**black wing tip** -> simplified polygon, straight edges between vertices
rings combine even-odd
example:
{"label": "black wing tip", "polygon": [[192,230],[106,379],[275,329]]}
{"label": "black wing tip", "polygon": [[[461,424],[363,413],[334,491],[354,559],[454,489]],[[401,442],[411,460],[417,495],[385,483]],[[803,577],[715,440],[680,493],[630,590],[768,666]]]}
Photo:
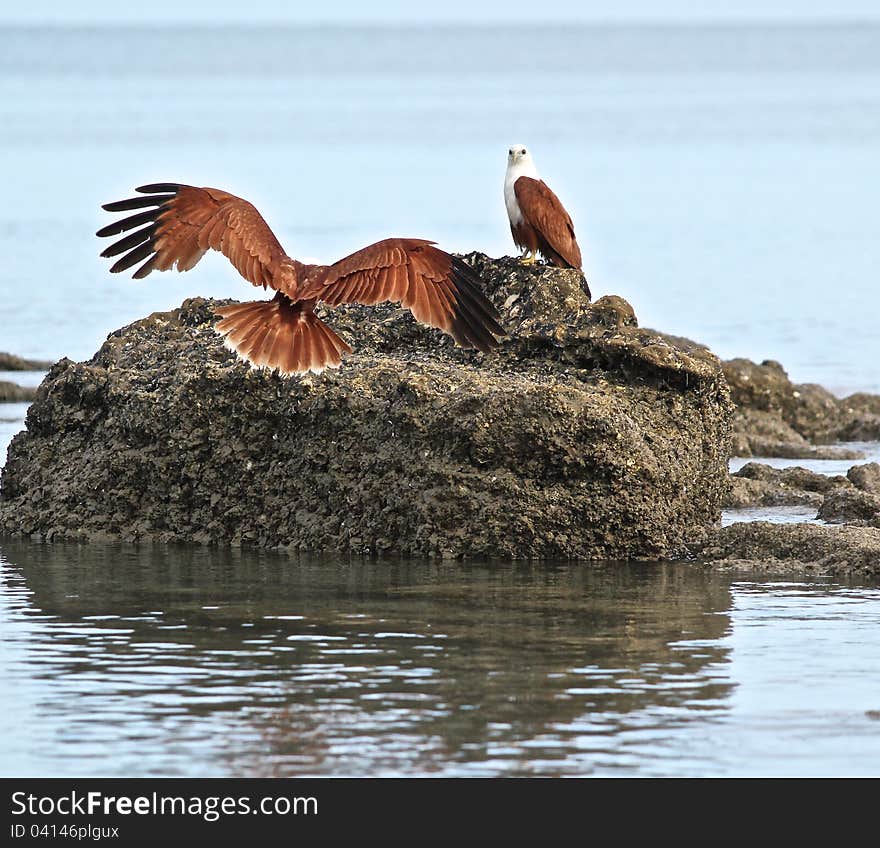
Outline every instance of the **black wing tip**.
{"label": "black wing tip", "polygon": [[133,248],[137,247],[146,242],[152,242],[155,236],[158,225],[157,223],[151,223],[139,230],[135,230],[112,244],[108,247],[100,254],[102,258],[111,258]]}
{"label": "black wing tip", "polygon": [[484,304],[471,293],[466,296],[460,288],[455,291],[455,307],[451,329],[451,334],[457,343],[464,348],[471,348],[487,353],[499,347],[500,343],[496,337],[507,335],[501,325],[488,314]]}
{"label": "black wing tip", "polygon": [[483,353],[489,353],[500,346],[500,342],[484,327],[474,322],[472,317],[460,312],[453,320],[450,334],[459,346],[466,349],[474,349]]}
{"label": "black wing tip", "polygon": [[[455,318],[460,319],[465,317],[472,328],[479,331],[483,341],[492,348],[498,347],[500,343],[493,337],[498,336],[504,337],[508,334],[501,324],[501,315],[482,290],[480,279],[472,269],[458,257],[453,257],[453,276],[455,284],[456,311]],[[485,349],[474,344],[473,346],[481,350]]]}
{"label": "black wing tip", "polygon": [[126,270],[135,264],[145,259],[151,258],[151,255],[155,253],[154,247],[151,240],[135,247],[119,259],[110,269],[110,273],[117,273]]}
{"label": "black wing tip", "polygon": [[136,187],[135,191],[144,196],[102,204],[103,209],[110,212],[119,212],[146,208],[146,210],[115,221],[99,229],[95,235],[100,238],[115,236],[146,224],[143,229],[125,236],[101,252],[101,258],[110,258],[125,253],[109,269],[111,273],[121,273],[141,261],[146,260],[133,274],[133,279],[142,279],[154,269],[156,256],[154,239],[159,217],[165,207],[185,185],[174,183],[154,183]]}
{"label": "black wing tip", "polygon": [[171,193],[166,193],[155,195],[149,195],[111,202],[102,205],[101,208],[110,212],[117,212],[162,205],[167,201],[172,199],[176,196]]}
{"label": "black wing tip", "polygon": [[467,320],[468,324],[483,339],[494,348],[500,344],[495,337],[506,337],[508,334],[498,322],[475,313],[473,309],[466,306],[459,301],[458,308],[455,317],[459,319]]}
{"label": "black wing tip", "polygon": [[480,321],[481,325],[486,327],[493,335],[503,337],[509,335],[501,323],[501,316],[484,295],[480,292],[481,297],[476,297],[473,292],[459,291],[457,299],[461,308],[465,308]]}
{"label": "black wing tip", "polygon": [[143,194],[171,193],[176,194],[181,188],[186,187],[182,184],[170,183],[156,183],[143,185],[135,188],[136,192]]}
{"label": "black wing tip", "polygon": [[100,252],[101,258],[110,258],[125,253],[109,269],[111,273],[119,273],[146,259],[133,275],[133,279],[140,279],[148,275],[155,265],[155,237],[159,217],[168,202],[174,198],[181,185],[169,183],[158,183],[137,187],[136,191],[153,196],[131,198],[101,205],[106,211],[115,212],[151,207],[133,215],[114,221],[98,230],[95,235],[100,238],[116,236],[146,224],[142,229],[129,233]]}
{"label": "black wing tip", "polygon": [[154,268],[155,262],[157,258],[157,254],[153,254],[150,258],[139,267],[132,277],[134,279],[142,279],[149,275],[149,274]]}
{"label": "black wing tip", "polygon": [[159,206],[154,208],[123,219],[119,219],[98,230],[95,234],[99,237],[106,237],[116,235],[144,224],[154,223],[163,207]]}

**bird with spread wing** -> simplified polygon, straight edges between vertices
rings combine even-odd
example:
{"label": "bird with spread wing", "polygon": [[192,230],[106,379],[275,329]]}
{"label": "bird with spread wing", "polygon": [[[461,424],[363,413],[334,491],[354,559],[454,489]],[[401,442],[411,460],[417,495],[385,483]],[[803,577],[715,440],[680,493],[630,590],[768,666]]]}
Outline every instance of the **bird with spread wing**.
{"label": "bird with spread wing", "polygon": [[230,305],[213,310],[221,319],[215,326],[227,345],[253,366],[276,369],[282,376],[340,366],[343,354],[353,349],[313,312],[318,301],[330,306],[351,303],[373,305],[385,301],[398,302],[410,309],[417,321],[448,333],[461,347],[487,352],[499,345],[496,337],[505,335],[498,312],[484,294],[473,270],[460,259],[435,247],[435,242],[419,239],[391,238],[372,244],[330,265],[308,265],[289,257],[254,205],[223,190],[160,182],[134,189],[140,196],[103,205],[108,212],[142,210],[97,230],[99,238],[128,233],[102,252],[103,258],[121,255],[109,271],[119,273],[141,263],[132,276],[139,280],[153,271],[192,270],[209,248],[223,253],[243,277],[254,286],[276,291],[275,298]]}

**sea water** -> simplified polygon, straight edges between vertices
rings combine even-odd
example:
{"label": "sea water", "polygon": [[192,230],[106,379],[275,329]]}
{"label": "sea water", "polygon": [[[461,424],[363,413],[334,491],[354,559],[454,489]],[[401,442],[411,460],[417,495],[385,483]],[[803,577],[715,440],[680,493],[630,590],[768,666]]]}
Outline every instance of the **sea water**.
{"label": "sea water", "polygon": [[0,257],[0,349],[39,358],[88,358],[111,330],[194,295],[248,298],[255,294],[221,256],[211,255],[189,274],[155,274],[142,281],[110,275],[94,231],[111,220],[98,204],[128,196],[137,184],[168,180],[222,187],[256,203],[289,253],[329,263],[377,239],[393,235],[434,238],[447,250],[513,254],[502,196],[507,149],[514,142],[530,147],[540,171],[573,215],[593,296],[617,293],[631,302],[642,325],[697,339],[722,356],[780,360],[796,381],[817,382],[836,392],[880,391],[876,319],[880,305],[876,201],[880,191],[880,26],[827,26],[404,28],[7,28],[0,30]]}
{"label": "sea water", "polygon": [[269,553],[184,547],[43,545],[0,540],[0,706],[10,728],[0,736],[0,774],[9,775],[240,776],[339,775],[483,776],[574,775],[880,775],[879,588],[831,580],[779,581],[711,572],[686,564],[504,564],[352,561],[335,557],[293,559]]}

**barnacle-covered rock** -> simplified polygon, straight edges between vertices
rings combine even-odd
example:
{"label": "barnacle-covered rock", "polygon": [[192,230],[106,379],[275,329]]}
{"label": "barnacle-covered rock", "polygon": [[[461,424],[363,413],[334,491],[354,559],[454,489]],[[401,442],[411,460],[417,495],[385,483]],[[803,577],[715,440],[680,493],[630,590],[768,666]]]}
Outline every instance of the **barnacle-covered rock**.
{"label": "barnacle-covered rock", "polygon": [[639,328],[630,304],[610,295],[590,304],[578,272],[471,254],[464,258],[477,270],[510,335],[489,355],[459,349],[444,334],[417,324],[408,311],[391,306],[327,309],[325,320],[355,348],[338,370],[287,379],[248,367],[225,348],[212,327],[215,302],[198,298],[114,332],[89,363],[59,362],[49,371],[28,413],[26,430],[12,440],[0,490],[0,531],[45,539],[186,541],[359,554],[425,555],[439,557],[572,558],[662,557],[681,553],[685,537],[698,527],[717,523],[727,480],[731,403],[719,360],[704,347]]}

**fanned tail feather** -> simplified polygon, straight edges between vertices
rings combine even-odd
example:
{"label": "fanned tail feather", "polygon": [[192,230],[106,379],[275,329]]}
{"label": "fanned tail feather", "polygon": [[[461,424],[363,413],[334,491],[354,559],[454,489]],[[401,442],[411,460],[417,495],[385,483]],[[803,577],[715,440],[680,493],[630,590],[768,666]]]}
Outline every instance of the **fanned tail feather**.
{"label": "fanned tail feather", "polygon": [[314,314],[312,303],[292,302],[280,292],[273,300],[241,303],[215,309],[214,313],[222,318],[213,328],[223,336],[226,345],[254,367],[276,370],[284,376],[311,371],[318,374],[328,367],[340,367],[343,353],[351,353],[351,347]]}

